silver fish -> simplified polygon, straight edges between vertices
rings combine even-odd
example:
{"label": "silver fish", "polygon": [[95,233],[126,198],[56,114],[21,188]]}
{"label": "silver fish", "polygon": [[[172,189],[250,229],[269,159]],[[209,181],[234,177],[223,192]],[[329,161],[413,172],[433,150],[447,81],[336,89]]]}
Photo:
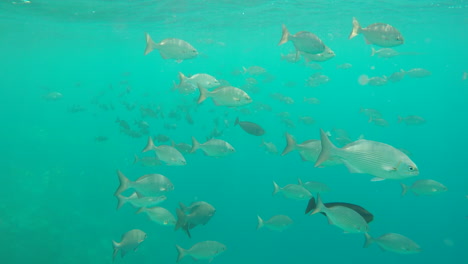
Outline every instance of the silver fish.
{"label": "silver fish", "polygon": [[175,226],[176,222],[176,220],[172,213],[170,212],[166,209],[165,208],[156,206],[157,207],[149,207],[151,208],[143,207],[141,208],[136,212],[137,214],[142,213],[146,213],[151,221],[152,221],[158,224],[166,226]]}
{"label": "silver fish", "polygon": [[113,260],[115,260],[115,258],[119,251],[121,252],[121,257],[123,258],[125,256],[127,252],[131,251],[135,251],[141,243],[145,240],[147,236],[146,233],[138,229],[134,229],[129,231],[122,235],[121,241],[119,243],[112,240],[114,249],[113,254]]}
{"label": "silver fish", "polygon": [[198,84],[198,88],[200,93],[197,103],[199,104],[208,98],[212,98],[213,101],[216,105],[221,106],[235,107],[250,104],[252,101],[251,97],[244,91],[238,88],[231,86],[218,87],[212,91],[209,91],[205,88]]}
{"label": "silver fish", "polygon": [[193,58],[197,57],[198,53],[196,49],[191,45],[187,42],[183,40],[174,38],[169,38],[165,39],[158,43],[156,43],[153,41],[148,33],[145,33],[146,39],[146,46],[144,55],[149,54],[152,50],[157,49],[163,59],[173,59],[179,62],[184,60]]}
{"label": "silver fish", "polygon": [[266,227],[271,230],[278,231],[282,231],[289,227],[293,224],[293,220],[289,217],[285,215],[276,215],[270,218],[269,220],[265,221],[258,215],[257,216],[258,223],[257,226],[257,230],[263,227]]}
{"label": "silver fish", "polygon": [[189,77],[185,76],[183,73],[179,72],[179,76],[180,84],[178,84],[183,86],[189,84],[193,86],[195,90],[198,84],[207,89],[211,89],[220,86],[220,82],[214,77],[208,74],[203,73],[195,74]]}
{"label": "silver fish", "polygon": [[299,53],[304,57],[304,58],[306,62],[316,61],[317,62],[323,62],[332,59],[334,56],[335,58],[335,53],[329,47],[325,46],[325,50],[323,52],[316,54],[312,54],[304,52]]}
{"label": "silver fish", "polygon": [[293,35],[290,34],[286,26],[282,24],[282,36],[280,41],[277,45],[281,45],[289,41],[292,41],[296,49],[297,55],[299,52],[303,52],[313,54],[317,54],[321,53],[325,50],[325,46],[322,40],[314,34],[310,32],[304,31],[299,32]]}
{"label": "silver fish", "polygon": [[402,188],[402,196],[406,194],[408,190],[413,192],[414,194],[419,195],[432,195],[440,193],[445,192],[449,189],[441,183],[433,180],[427,179],[423,179],[425,180],[420,180],[416,181],[411,185],[413,186],[408,186],[402,183],[400,183]]}
{"label": "silver fish", "polygon": [[127,178],[125,176],[122,172],[118,170],[117,173],[119,178],[120,184],[114,195],[117,196],[123,192],[128,189],[133,189],[142,194],[143,195],[150,196],[154,195],[159,196],[166,192],[169,192],[175,189],[171,181],[166,177],[160,174],[148,174],[143,176],[139,178],[135,181],[131,181]]}
{"label": "silver fish", "polygon": [[183,155],[175,148],[171,146],[165,145],[156,146],[154,145],[152,137],[150,137],[152,136],[148,137],[148,142],[146,146],[143,150],[142,152],[146,152],[152,150],[154,150],[158,159],[165,163],[166,165],[173,166],[181,166],[186,165],[186,161]]}
{"label": "silver fish", "polygon": [[124,204],[129,203],[134,207],[140,208],[141,207],[147,207],[154,206],[158,204],[159,204],[167,199],[167,197],[163,195],[157,196],[142,196],[144,195],[137,193],[139,192],[134,192],[133,194],[127,197],[124,196],[120,194],[117,195],[118,203],[117,210],[121,208]]}
{"label": "silver fish", "polygon": [[203,151],[207,156],[216,157],[223,157],[231,154],[235,152],[235,149],[227,142],[223,140],[219,139],[211,139],[202,144],[199,143],[195,138],[196,137],[192,137],[192,147],[191,151],[192,153],[199,149],[203,150]]}
{"label": "silver fish", "polygon": [[177,245],[176,246],[178,254],[177,262],[180,262],[184,257],[189,256],[196,260],[207,260],[211,262],[213,258],[221,254],[227,249],[225,245],[216,241],[205,241],[197,243],[187,250]]}
{"label": "silver fish", "polygon": [[383,47],[392,47],[400,45],[404,43],[404,38],[398,30],[392,26],[388,24],[380,23],[376,23],[372,24],[365,28],[362,28],[356,18],[353,18],[353,27],[352,31],[349,36],[349,40],[353,38],[359,34],[363,34],[368,44],[374,44]]}
{"label": "silver fish", "polygon": [[182,228],[190,238],[191,237],[190,230],[199,225],[206,225],[209,221],[215,214],[216,210],[212,205],[206,202],[202,201],[198,201],[193,203],[188,207],[181,203],[180,204],[180,208],[177,208],[176,212],[177,214],[177,221],[175,226],[175,230]]}
{"label": "silver fish", "polygon": [[339,158],[345,164],[351,173],[366,173],[375,176],[373,180],[394,179],[402,179],[417,176],[419,171],[415,163],[405,154],[399,150],[389,145],[379,142],[361,139],[353,142],[347,145],[342,148],[338,148],[333,145],[325,132],[321,128],[321,143],[322,149],[315,165],[317,167],[331,158],[334,159]]}
{"label": "silver fish", "polygon": [[312,195],[306,188],[299,184],[289,184],[283,187],[279,187],[275,181],[273,181],[274,188],[273,195],[273,196],[279,193],[283,194],[285,198],[296,200],[309,200],[312,196]]}
{"label": "silver fish", "polygon": [[412,254],[421,252],[422,250],[420,246],[410,239],[402,235],[394,233],[385,234],[377,238],[372,238],[369,234],[365,233],[365,238],[366,238],[365,242],[364,247],[369,247],[372,243],[376,243],[381,249],[385,251],[389,251],[400,254]]}
{"label": "silver fish", "polygon": [[302,186],[306,189],[311,193],[320,193],[329,192],[330,190],[330,188],[325,184],[320,182],[310,181],[303,183],[301,179],[298,179],[298,184]]}

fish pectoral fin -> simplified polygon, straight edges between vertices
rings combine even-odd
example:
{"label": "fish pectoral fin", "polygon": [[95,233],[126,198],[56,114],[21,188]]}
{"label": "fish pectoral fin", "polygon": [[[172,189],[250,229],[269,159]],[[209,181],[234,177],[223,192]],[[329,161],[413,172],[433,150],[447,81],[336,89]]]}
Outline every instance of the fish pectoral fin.
{"label": "fish pectoral fin", "polygon": [[234,97],[233,100],[236,101],[240,101],[240,98],[238,97]]}
{"label": "fish pectoral fin", "polygon": [[366,38],[365,38],[366,44],[373,44]]}
{"label": "fish pectoral fin", "polygon": [[373,182],[386,180],[384,178],[376,177],[375,177],[370,180]]}
{"label": "fish pectoral fin", "polygon": [[383,169],[388,172],[395,172],[397,171],[397,167],[388,166],[384,166]]}

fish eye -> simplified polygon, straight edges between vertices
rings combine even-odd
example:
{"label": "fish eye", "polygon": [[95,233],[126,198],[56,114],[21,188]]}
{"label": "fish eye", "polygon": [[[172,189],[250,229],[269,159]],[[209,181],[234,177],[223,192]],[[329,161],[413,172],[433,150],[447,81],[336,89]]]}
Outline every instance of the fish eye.
{"label": "fish eye", "polygon": [[409,171],[413,171],[416,169],[412,166],[409,166],[408,169]]}

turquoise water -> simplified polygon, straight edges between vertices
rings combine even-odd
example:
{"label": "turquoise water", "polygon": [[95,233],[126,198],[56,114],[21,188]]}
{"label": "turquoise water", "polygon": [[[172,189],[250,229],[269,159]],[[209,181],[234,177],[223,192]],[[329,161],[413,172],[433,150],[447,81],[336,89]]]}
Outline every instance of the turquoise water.
{"label": "turquoise water", "polygon": [[[467,70],[468,42],[468,1],[289,1],[206,1],[32,1],[28,4],[0,2],[0,92],[2,123],[0,147],[3,157],[0,167],[2,183],[0,210],[0,263],[112,263],[112,240],[119,241],[122,234],[134,228],[144,230],[148,236],[136,252],[116,259],[116,263],[175,263],[177,258],[176,244],[186,248],[203,240],[215,240],[227,245],[227,250],[211,263],[467,263],[468,212],[466,154],[468,80],[461,80]],[[399,181],[370,182],[371,175],[349,174],[345,167],[315,168],[313,162],[302,162],[297,152],[283,156],[267,154],[260,146],[261,139],[232,126],[237,115],[242,120],[257,122],[268,132],[262,137],[282,150],[285,145],[284,133],[288,132],[301,141],[319,138],[319,128],[331,131],[333,127],[345,129],[354,141],[360,136],[409,150],[421,173],[418,177],[402,181],[409,185],[417,179],[435,179],[448,187],[448,192],[433,196],[400,195]],[[363,249],[364,237],[358,234],[343,234],[341,230],[328,224],[325,217],[303,215],[307,201],[293,201],[271,195],[275,180],[281,187],[298,179],[325,182],[333,191],[322,196],[325,202],[348,202],[363,206],[375,215],[369,231],[374,237],[391,232],[403,234],[418,243],[424,249],[420,254],[404,255],[380,251],[376,245]],[[217,208],[216,214],[207,225],[195,228],[190,239],[182,232],[151,222],[128,205],[117,211],[114,192],[118,185],[117,168],[132,180],[149,173],[160,173],[170,178],[176,188],[162,205],[174,213],[179,202],[207,201]],[[220,119],[221,138],[233,144],[237,152],[225,158],[206,157],[202,153],[184,154],[188,164],[182,167],[162,166],[148,168],[133,164],[134,153],[140,155],[148,136],[131,137],[121,132],[116,118],[125,120],[136,130],[134,121],[145,120],[150,126],[150,135],[164,134],[177,142],[190,143],[193,135],[202,143],[215,127],[214,119]],[[258,92],[248,92],[255,103],[235,109],[214,105],[210,99],[195,108],[198,92],[185,96],[171,89],[179,71],[185,74],[207,73],[241,88],[250,76],[258,79]],[[291,42],[277,47],[283,23],[291,32],[312,31],[337,54],[331,60],[320,63],[321,71],[306,67],[303,62],[287,63],[280,56],[295,51]],[[366,45],[362,35],[348,41],[353,16],[364,26],[377,22],[390,23],[403,34],[406,43],[393,49],[413,54],[386,59],[371,56],[371,45]],[[148,32],[156,42],[171,37],[187,40],[200,52],[197,58],[179,63],[161,58],[157,51],[143,57],[145,45],[144,32]],[[379,76],[413,68],[423,68],[432,72],[431,76],[419,79],[406,77],[401,81],[377,87],[360,85],[357,81],[360,75]],[[277,214],[286,214],[294,220],[294,226],[282,232],[255,230],[257,213],[266,219]],[[366,116],[358,112],[361,107],[378,109],[390,125],[382,128],[368,122]],[[262,66],[274,79],[265,83],[261,77],[237,73],[247,66]],[[397,124],[398,116],[417,115],[425,118],[428,123],[418,126]],[[307,78],[317,72],[327,75],[330,81],[317,87],[305,86]],[[141,117],[140,106],[162,109],[166,118]],[[276,114],[288,111],[296,127],[287,127]],[[274,92],[293,98],[295,104],[285,104],[270,97]],[[189,106],[194,125],[188,124],[179,109],[180,105]],[[316,120],[312,126],[297,121],[302,116],[311,116]],[[303,97],[317,97],[321,104],[310,105],[303,102]],[[259,103],[270,105],[273,111],[256,110]],[[56,100],[46,100],[52,91],[64,96]],[[343,63],[353,64],[351,69],[336,69]],[[170,111],[180,113],[181,119],[170,118]],[[177,124],[176,130],[166,129],[164,124]],[[133,110],[126,109],[125,104],[136,105]],[[193,263],[189,257],[180,263]],[[108,138],[100,142],[96,137]]]}

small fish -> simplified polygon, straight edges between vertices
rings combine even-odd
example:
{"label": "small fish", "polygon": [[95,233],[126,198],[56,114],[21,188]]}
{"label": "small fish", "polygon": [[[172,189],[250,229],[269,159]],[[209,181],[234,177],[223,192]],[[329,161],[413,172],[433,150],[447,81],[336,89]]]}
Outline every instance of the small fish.
{"label": "small fish", "polygon": [[342,63],[344,64],[337,65],[336,68],[339,69],[348,69],[352,68],[352,64],[348,63]]}
{"label": "small fish", "polygon": [[134,156],[134,160],[133,164],[140,164],[141,166],[148,167],[152,167],[159,166],[163,165],[162,161],[160,160],[156,157],[146,156],[148,157],[140,157],[135,154]]}
{"label": "small fish", "polygon": [[194,245],[188,250],[176,245],[177,250],[178,254],[177,262],[180,262],[184,257],[189,256],[196,260],[207,260],[211,262],[213,258],[219,255],[224,252],[228,248],[224,245],[216,241],[204,241],[198,243]]}
{"label": "small fish", "polygon": [[133,229],[123,234],[120,243],[118,243],[114,241],[112,241],[114,250],[113,253],[113,262],[119,251],[121,252],[121,257],[123,258],[126,254],[127,252],[132,251],[136,251],[139,245],[145,240],[147,236],[146,233],[138,229]]}
{"label": "small fish", "polygon": [[312,61],[319,62],[323,62],[331,59],[335,57],[335,53],[329,47],[325,46],[325,50],[323,52],[316,54],[312,54],[304,52],[300,52],[300,53],[304,58],[307,63]]}
{"label": "small fish", "polygon": [[48,101],[55,101],[61,99],[63,96],[64,95],[59,92],[51,92],[47,94],[42,96],[42,98]]}
{"label": "small fish", "polygon": [[419,175],[419,171],[415,163],[405,154],[399,150],[387,144],[379,142],[362,139],[353,142],[347,145],[342,148],[338,148],[333,145],[325,132],[321,128],[320,132],[321,136],[321,144],[322,148],[319,156],[316,162],[315,167],[319,166],[325,161],[331,158],[340,159],[347,167],[351,173],[365,173],[377,177],[372,180],[377,181],[385,179],[402,179]]}
{"label": "small fish", "polygon": [[402,235],[394,233],[388,233],[381,236],[377,238],[372,238],[369,234],[365,233],[365,238],[366,238],[364,246],[365,248],[369,247],[372,243],[376,243],[381,249],[385,251],[389,251],[400,254],[412,254],[421,252],[422,250],[420,246],[410,239]]}
{"label": "small fish", "polygon": [[371,118],[376,119],[383,118],[383,116],[380,111],[377,110],[372,108],[365,108],[361,107],[359,111],[359,113],[362,113],[365,114],[370,120]]}
{"label": "small fish", "polygon": [[139,192],[134,192],[133,194],[128,197],[122,196],[124,195],[119,194],[116,196],[118,200],[117,210],[121,208],[124,204],[129,203],[135,208],[146,207],[154,206],[159,204],[167,199],[167,197],[163,195],[159,196],[142,196],[144,195],[137,193]]}
{"label": "small fish", "polygon": [[388,80],[386,76],[381,77],[377,76],[368,78],[370,77],[366,75],[361,75],[358,80],[358,83],[361,85],[380,86],[387,84],[387,80]]}
{"label": "small fish", "polygon": [[285,198],[296,200],[309,200],[312,196],[312,195],[303,185],[299,184],[289,184],[283,187],[279,187],[275,181],[273,181],[274,188],[273,195],[273,196],[279,193],[283,194]]}
{"label": "small fish", "polygon": [[262,139],[261,147],[262,145],[268,153],[276,155],[277,153],[278,155],[278,151],[276,146],[271,142],[267,142]]}
{"label": "small fish", "polygon": [[239,120],[238,116],[235,121],[234,126],[239,125],[243,130],[249,134],[256,136],[261,136],[265,134],[265,130],[262,127],[255,123],[251,122],[243,121],[239,121]]}
{"label": "small fish", "polygon": [[370,117],[368,122],[381,127],[388,127],[389,125],[388,121],[382,118],[374,118]]}
{"label": "small fish", "polygon": [[197,57],[198,53],[196,49],[191,45],[187,42],[183,40],[174,38],[169,38],[165,39],[158,43],[156,43],[153,41],[148,33],[145,33],[146,39],[146,46],[144,54],[145,56],[155,49],[157,49],[163,59],[173,59],[179,62],[187,59],[191,59]]}
{"label": "small fish", "polygon": [[[325,203],[324,205],[328,208],[330,208],[336,206],[342,206],[347,207],[355,211],[363,217],[367,223],[369,223],[373,220],[374,216],[368,211],[362,207],[357,205],[348,203],[340,202],[332,202],[330,203]],[[305,211],[305,215],[316,209],[317,204],[316,206],[315,198],[313,196],[309,201],[309,202]],[[321,214],[326,215],[327,214],[322,212]]]}
{"label": "small fish", "polygon": [[462,76],[462,80],[467,80],[468,78],[468,72],[463,72]]}
{"label": "small fish", "polygon": [[385,58],[391,58],[399,55],[401,54],[397,51],[393,49],[389,48],[384,48],[377,50],[373,47],[370,49],[372,49],[371,56],[373,56],[377,55],[378,57]]}
{"label": "small fish", "polygon": [[198,84],[198,88],[200,93],[197,103],[199,104],[205,100],[209,97],[212,98],[213,102],[217,105],[232,107],[242,106],[251,103],[252,101],[251,97],[244,91],[238,88],[231,86],[218,87],[212,91],[209,91],[205,88]]}
{"label": "small fish", "polygon": [[280,41],[277,45],[281,45],[289,41],[292,41],[296,49],[297,55],[298,58],[299,52],[304,52],[312,54],[318,54],[324,52],[326,47],[323,42],[323,41],[314,34],[310,32],[304,31],[299,32],[294,35],[291,35],[285,25],[282,25],[282,36]]}
{"label": "small fish", "polygon": [[215,214],[216,210],[212,205],[206,202],[202,201],[194,202],[189,206],[185,206],[183,203],[179,203],[180,207],[176,209],[177,217],[177,221],[175,227],[175,231],[181,228],[185,231],[189,238],[191,237],[190,230],[194,228],[199,225],[206,225],[209,221]]}
{"label": "small fish", "polygon": [[308,98],[306,97],[305,96],[303,101],[306,103],[311,104],[316,104],[314,105],[320,104],[320,100],[314,97]]}
{"label": "small fish", "polygon": [[398,82],[402,80],[406,74],[406,72],[405,71],[401,69],[400,71],[392,73],[388,79],[389,81],[394,82]]}
{"label": "small fish", "polygon": [[203,151],[207,156],[216,157],[223,157],[231,154],[235,152],[235,149],[227,142],[223,140],[217,139],[211,139],[202,144],[199,143],[195,138],[196,137],[192,137],[192,146],[191,153],[192,153],[199,149],[203,150]]}
{"label": "small fish", "polygon": [[353,18],[353,27],[352,31],[349,36],[349,40],[353,38],[359,34],[363,34],[368,44],[372,44],[377,45],[383,47],[392,47],[404,44],[404,38],[398,30],[392,26],[388,24],[380,23],[376,23],[372,24],[365,28],[361,28],[360,24],[356,18]]}
{"label": "small fish", "polygon": [[320,194],[317,194],[317,206],[311,214],[321,213],[325,213],[329,221],[329,223],[338,227],[346,232],[353,233],[368,233],[369,229],[368,225],[365,219],[358,213],[352,209],[344,206],[335,206],[328,208],[323,204],[321,199]]}
{"label": "small fish", "polygon": [[412,115],[404,117],[398,116],[398,123],[402,123],[402,122],[406,124],[407,125],[421,125],[426,123],[426,120],[423,118],[419,116],[413,115]]}
{"label": "small fish", "polygon": [[176,222],[176,220],[172,213],[166,209],[165,208],[156,206],[157,207],[146,208],[148,207],[142,207],[135,213],[139,214],[142,213],[146,213],[151,221],[152,221],[158,224],[166,226],[175,226]]}
{"label": "small fish", "polygon": [[315,124],[315,119],[309,116],[301,116],[300,118],[299,116],[299,121],[306,125],[311,125]]}
{"label": "small fish", "polygon": [[412,186],[408,187],[408,186],[402,183],[400,183],[402,188],[402,192],[401,194],[402,196],[406,194],[408,190],[412,191],[414,194],[419,195],[427,195],[427,196],[445,192],[449,189],[448,188],[439,182],[433,180],[427,179],[423,180],[419,180],[414,182]]}
{"label": "small fish", "polygon": [[146,146],[143,150],[142,152],[146,152],[152,150],[154,150],[158,159],[165,163],[166,165],[171,166],[183,166],[187,164],[186,161],[184,157],[178,150],[171,146],[165,145],[155,146],[153,142],[151,135],[149,138],[148,136],[148,142]]}
{"label": "small fish", "polygon": [[95,139],[95,141],[99,142],[103,142],[108,140],[109,138],[106,136],[96,136]]}
{"label": "small fish", "polygon": [[257,216],[258,223],[257,226],[257,230],[263,227],[266,227],[271,230],[276,231],[282,231],[289,227],[293,224],[293,220],[289,217],[285,215],[276,215],[270,218],[269,220],[265,221],[258,215]]}
{"label": "small fish", "polygon": [[133,189],[139,193],[146,196],[159,196],[166,192],[174,191],[174,187],[171,181],[166,177],[160,174],[148,174],[143,176],[139,178],[135,181],[130,181],[122,172],[118,170],[117,173],[119,178],[120,184],[114,195],[117,196],[123,192],[128,189]]}
{"label": "small fish", "polygon": [[196,88],[198,83],[199,84],[206,89],[211,89],[220,86],[220,82],[214,77],[208,74],[203,73],[195,74],[190,77],[186,77],[183,73],[179,72],[179,76],[180,84],[178,84],[183,86],[189,84],[193,86]]}
{"label": "small fish", "polygon": [[408,71],[406,71],[406,75],[413,78],[421,78],[430,76],[432,73],[429,71],[425,69],[421,68],[415,68]]}
{"label": "small fish", "polygon": [[267,73],[266,69],[262,67],[258,66],[251,66],[248,68],[243,67],[243,72],[244,74],[247,73],[251,75],[262,75],[266,73]]}
{"label": "small fish", "polygon": [[288,54],[285,54],[287,55],[281,54],[281,60],[284,60],[290,63],[295,63],[300,60],[300,56],[299,58],[296,53],[292,53]]}
{"label": "small fish", "polygon": [[320,73],[316,73],[312,75],[306,80],[306,85],[309,86],[313,87],[317,87],[330,81],[330,78],[327,76]]}
{"label": "small fish", "polygon": [[[301,179],[298,179],[298,184],[302,186],[306,189],[311,193],[320,193],[329,192],[330,190],[330,188],[325,184],[320,182],[310,181],[303,183]],[[311,200],[313,198],[312,196]]]}

